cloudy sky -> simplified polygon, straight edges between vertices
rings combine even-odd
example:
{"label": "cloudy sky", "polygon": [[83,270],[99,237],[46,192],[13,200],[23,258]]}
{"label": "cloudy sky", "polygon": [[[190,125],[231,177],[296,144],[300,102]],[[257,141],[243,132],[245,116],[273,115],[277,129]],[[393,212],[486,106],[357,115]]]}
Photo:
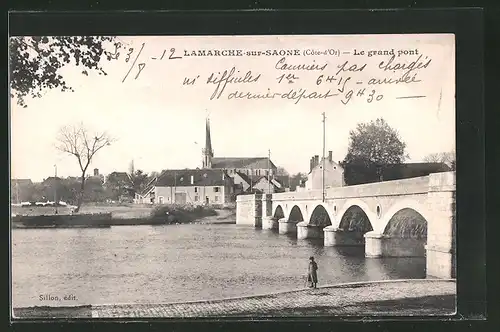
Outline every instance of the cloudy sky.
{"label": "cloudy sky", "polygon": [[[115,170],[126,171],[132,159],[135,166],[148,172],[171,168],[193,168],[201,166],[201,150],[204,145],[205,118],[209,113],[212,130],[212,144],[216,157],[243,157],[266,156],[270,149],[273,162],[292,173],[308,171],[310,156],[322,153],[322,111],[326,114],[326,151],[332,150],[335,160],[342,160],[347,152],[349,132],[359,123],[382,117],[398,132],[407,145],[410,161],[420,161],[429,153],[452,151],[455,145],[454,35],[373,35],[369,36],[314,36],[140,37],[118,37],[123,45],[118,59],[110,62],[102,61],[107,77],[92,73],[88,76],[82,75],[80,67],[66,66],[61,73],[76,92],[44,91],[42,99],[27,99],[28,108],[19,108],[13,98],[11,108],[11,174],[13,178],[30,178],[37,181],[52,175],[56,163],[59,176],[79,175],[79,168],[74,157],[62,154],[54,148],[56,135],[62,126],[83,122],[89,131],[105,131],[117,141],[98,153],[90,166],[105,174]],[[229,71],[234,67],[234,77],[243,78],[250,70],[245,83],[228,83],[219,98],[210,99],[218,84],[206,83],[210,75],[220,78],[225,70]],[[228,50],[271,51],[271,55],[249,56],[185,56],[195,50]],[[426,67],[410,70],[407,77],[418,82],[368,85],[370,79],[400,79],[409,69],[401,69],[401,64],[407,65],[416,60],[424,64],[431,60]],[[293,89],[299,93],[305,90],[304,96],[330,93],[339,95],[326,98],[287,99],[281,96]],[[276,93],[275,98],[259,99],[232,98],[235,91],[253,94]],[[297,50],[301,55],[285,56],[273,55],[273,50]],[[301,64],[323,66],[323,70],[306,70],[289,67]],[[393,61],[384,69],[392,54],[378,55],[368,51],[391,51],[395,52]],[[302,55],[306,50],[325,52],[333,55]],[[284,74],[296,76],[292,83],[278,77]],[[182,85],[185,78],[197,78],[193,85]],[[180,59],[169,59],[172,48]],[[372,90],[376,90],[372,102],[368,102]],[[316,84],[319,75],[324,75],[321,84]],[[336,79],[325,83],[327,75]],[[426,96],[419,98],[398,98],[409,96]],[[346,61],[345,70],[337,73]],[[129,61],[126,54],[133,48]],[[144,47],[134,63],[143,43]]]}

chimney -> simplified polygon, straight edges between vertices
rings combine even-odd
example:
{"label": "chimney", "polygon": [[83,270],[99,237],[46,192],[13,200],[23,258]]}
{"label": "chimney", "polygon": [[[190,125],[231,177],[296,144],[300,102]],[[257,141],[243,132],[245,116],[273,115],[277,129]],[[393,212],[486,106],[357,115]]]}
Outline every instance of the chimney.
{"label": "chimney", "polygon": [[315,155],[315,167],[319,165],[319,155]]}
{"label": "chimney", "polygon": [[99,176],[99,170],[100,169],[96,168],[94,170],[94,176]]}
{"label": "chimney", "polygon": [[331,162],[332,162],[332,151],[329,151],[328,154],[328,161]]}
{"label": "chimney", "polygon": [[194,184],[194,177],[195,176],[191,175],[191,184]]}
{"label": "chimney", "polygon": [[311,158],[310,161],[310,171],[312,171],[313,167],[313,158]]}

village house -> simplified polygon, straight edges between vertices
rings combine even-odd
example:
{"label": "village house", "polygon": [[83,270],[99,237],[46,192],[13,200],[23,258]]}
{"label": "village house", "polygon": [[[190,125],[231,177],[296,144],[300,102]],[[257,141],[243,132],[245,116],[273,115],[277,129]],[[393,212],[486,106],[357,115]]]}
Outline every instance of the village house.
{"label": "village house", "polygon": [[136,203],[147,204],[179,204],[212,205],[224,205],[235,200],[234,195],[234,183],[232,178],[227,175],[225,171],[221,170],[201,169],[186,169],[182,170],[165,170],[156,178],[151,181],[142,193],[136,193],[135,199]]}
{"label": "village house", "polygon": [[[324,161],[324,184],[325,188],[337,187],[341,187],[345,185],[344,178],[344,170],[340,164],[334,161],[332,157],[332,151],[329,151],[328,156]],[[314,155],[310,160],[310,170],[307,179],[305,183],[305,190],[321,190],[323,187],[323,159],[320,160],[318,155]]]}
{"label": "village house", "polygon": [[266,194],[270,194],[275,193],[282,192],[286,191],[286,189],[281,182],[271,177],[265,176],[261,176],[258,180],[254,182],[252,186],[253,190],[251,191]]}
{"label": "village house", "polygon": [[34,185],[31,179],[11,179],[11,203],[15,203],[19,204],[27,201],[31,201],[34,191]]}

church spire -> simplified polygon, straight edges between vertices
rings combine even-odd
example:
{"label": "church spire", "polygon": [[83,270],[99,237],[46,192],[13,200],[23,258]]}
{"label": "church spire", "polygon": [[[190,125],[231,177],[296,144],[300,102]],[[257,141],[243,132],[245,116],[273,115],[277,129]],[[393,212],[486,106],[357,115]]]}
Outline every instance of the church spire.
{"label": "church spire", "polygon": [[212,162],[213,153],[211,141],[210,128],[210,122],[208,117],[207,116],[206,123],[206,136],[205,147],[202,152],[203,152],[203,168],[211,168]]}

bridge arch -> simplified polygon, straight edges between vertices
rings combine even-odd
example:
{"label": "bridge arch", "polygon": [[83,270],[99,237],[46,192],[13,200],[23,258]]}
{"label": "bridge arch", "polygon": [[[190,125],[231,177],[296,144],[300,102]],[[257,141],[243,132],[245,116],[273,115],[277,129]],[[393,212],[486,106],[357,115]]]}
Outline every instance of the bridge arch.
{"label": "bridge arch", "polygon": [[371,223],[369,218],[362,208],[357,205],[351,205],[344,213],[340,220],[338,224],[338,229],[345,231],[355,231],[363,234],[373,230],[373,226]]}
{"label": "bridge arch", "polygon": [[357,206],[366,216],[370,224],[372,229],[376,229],[376,225],[375,227],[377,217],[376,214],[374,214],[366,203],[360,199],[351,199],[346,202],[340,210],[338,214],[337,224],[335,226],[340,229],[340,224],[346,213],[352,207]]}
{"label": "bridge arch", "polygon": [[[431,219],[428,210],[425,205],[422,204],[415,200],[409,199],[405,199],[396,203],[390,207],[388,211],[384,214],[378,229],[374,229],[380,234],[383,234],[387,227],[389,223],[398,212],[405,209],[409,209],[414,211],[422,217],[428,223]],[[398,215],[400,218],[401,214]],[[410,212],[406,211],[408,213]]]}
{"label": "bridge arch", "polygon": [[288,221],[294,221],[299,222],[304,221],[304,215],[302,212],[302,211],[298,205],[294,205],[290,211],[288,218]]}
{"label": "bridge arch", "polygon": [[327,206],[326,206],[322,204],[318,204],[320,205],[315,206],[310,215],[309,222],[310,225],[322,226],[323,227],[329,226],[333,224],[334,220],[330,213],[329,212]]}
{"label": "bridge arch", "polygon": [[274,218],[278,220],[282,218],[285,218],[285,214],[283,209],[281,205],[278,205],[274,211],[273,215],[273,219]]}
{"label": "bridge arch", "polygon": [[417,211],[411,208],[403,208],[394,214],[388,222],[383,230],[382,234],[391,237],[395,237],[403,239],[418,239],[423,240],[422,245],[422,251],[424,251],[423,247],[427,238],[427,220]]}

